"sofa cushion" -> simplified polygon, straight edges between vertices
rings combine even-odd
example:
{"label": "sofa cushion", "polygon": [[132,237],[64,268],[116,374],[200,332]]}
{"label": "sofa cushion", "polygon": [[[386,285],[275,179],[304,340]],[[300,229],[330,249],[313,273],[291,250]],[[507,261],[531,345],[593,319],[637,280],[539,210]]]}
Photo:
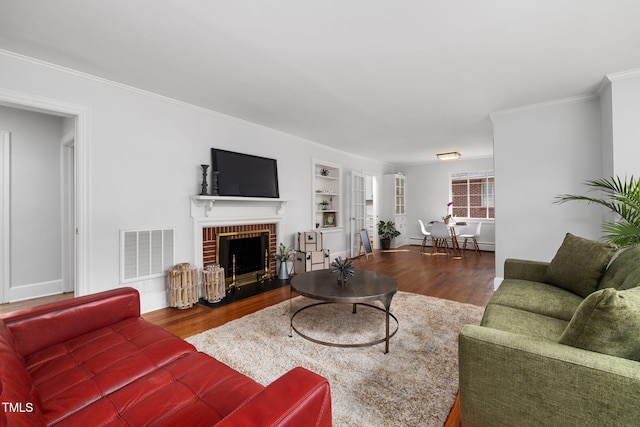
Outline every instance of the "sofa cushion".
{"label": "sofa cushion", "polygon": [[81,409],[63,420],[57,426],[81,426],[98,425],[139,426],[151,424],[157,427],[185,425],[194,426],[212,426],[220,421],[264,389],[262,385],[203,353],[195,352],[179,358]]}
{"label": "sofa cushion", "polygon": [[640,285],[640,245],[622,250],[615,259],[611,263],[605,272],[597,289],[613,288],[620,290],[629,289]]}
{"label": "sofa cushion", "polygon": [[42,350],[25,357],[26,368],[38,390],[44,415],[48,423],[56,422],[114,391],[184,355],[196,351],[192,345],[170,333],[140,318],[129,318],[105,328],[99,329],[68,341]]}
{"label": "sofa cushion", "polygon": [[595,241],[586,239],[567,233],[559,249],[547,268],[544,281],[570,291],[580,296],[585,297],[595,291],[601,279],[610,260],[617,250],[616,246],[609,243]]}
{"label": "sofa cushion", "polygon": [[568,322],[572,317],[577,308],[583,300],[583,298],[568,291],[549,284],[517,279],[504,279],[490,300],[490,304],[498,304],[515,308],[563,320]]}
{"label": "sofa cushion", "polygon": [[559,340],[560,343],[596,352],[634,360],[640,361],[640,288],[620,291],[608,288],[596,292],[586,298],[580,306]]}
{"label": "sofa cushion", "polygon": [[541,338],[557,342],[562,333],[566,328],[568,321],[566,321],[543,315],[511,307],[494,304],[490,304],[485,308],[485,313],[481,322],[481,326],[527,336]]}

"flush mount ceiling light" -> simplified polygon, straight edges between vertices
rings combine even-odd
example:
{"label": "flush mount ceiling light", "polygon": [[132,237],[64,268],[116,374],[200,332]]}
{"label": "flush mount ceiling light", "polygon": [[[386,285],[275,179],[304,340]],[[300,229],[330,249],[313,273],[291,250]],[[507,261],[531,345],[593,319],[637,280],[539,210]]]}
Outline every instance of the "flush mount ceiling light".
{"label": "flush mount ceiling light", "polygon": [[461,157],[461,154],[458,152],[449,152],[445,153],[442,153],[436,154],[437,158],[441,160],[450,160],[457,159]]}

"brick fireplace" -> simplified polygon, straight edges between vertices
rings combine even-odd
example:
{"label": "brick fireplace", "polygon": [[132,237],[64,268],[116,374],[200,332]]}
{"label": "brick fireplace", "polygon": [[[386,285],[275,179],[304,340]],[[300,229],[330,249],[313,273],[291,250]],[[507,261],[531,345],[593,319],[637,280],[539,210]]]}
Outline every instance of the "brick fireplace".
{"label": "brick fireplace", "polygon": [[252,224],[202,227],[202,255],[204,267],[213,264],[218,264],[225,268],[227,286],[232,282],[233,260],[235,255],[236,281],[237,286],[255,282],[257,275],[264,274],[267,268],[275,277],[276,269],[274,258],[277,248],[276,224],[270,223],[263,223],[259,224]]}
{"label": "brick fireplace", "polygon": [[[276,264],[274,258],[277,248],[283,237],[283,221],[285,201],[278,199],[240,198],[204,196],[192,196],[191,201],[191,214],[193,225],[193,254],[194,264],[201,269],[209,264],[222,264],[220,254],[221,238],[224,246],[234,240],[232,251],[241,252],[235,246],[237,239],[259,240],[260,253],[252,258],[259,259],[261,263],[257,270],[250,272],[245,279],[247,284],[255,281],[257,272],[264,272],[264,266],[265,250],[267,250],[268,268],[275,277],[276,273]],[[225,277],[229,283],[232,276],[230,269],[225,268]],[[232,254],[225,259],[231,259]],[[242,262],[237,259],[237,265]]]}

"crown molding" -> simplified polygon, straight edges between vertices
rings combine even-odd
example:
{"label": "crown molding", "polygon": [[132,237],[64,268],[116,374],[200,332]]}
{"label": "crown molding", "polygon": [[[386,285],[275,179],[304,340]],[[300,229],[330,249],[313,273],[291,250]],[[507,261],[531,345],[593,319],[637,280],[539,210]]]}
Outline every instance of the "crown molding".
{"label": "crown molding", "polygon": [[635,69],[619,72],[606,74],[603,78],[596,92],[599,96],[608,86],[615,81],[617,81],[632,78],[640,78],[640,68]]}
{"label": "crown molding", "polygon": [[605,79],[607,79],[612,82],[612,81],[625,79],[630,78],[635,78],[640,77],[640,68],[636,68],[638,69],[634,69],[620,72],[612,73],[605,75]]}
{"label": "crown molding", "polygon": [[513,113],[560,105],[563,105],[581,102],[597,99],[599,97],[598,94],[589,94],[585,95],[582,95],[571,97],[540,103],[534,104],[502,110],[496,111],[489,114],[490,119],[494,122],[495,117]]}
{"label": "crown molding", "polygon": [[143,89],[121,83],[101,77],[56,64],[3,49],[0,49],[0,55],[9,59],[42,67],[73,76],[114,87],[124,90],[171,103],[195,110],[224,119],[255,127],[283,133],[292,136],[296,136],[280,130],[268,127],[264,125],[226,114],[204,107],[193,104]]}
{"label": "crown molding", "polygon": [[338,154],[350,154],[365,159],[389,165],[392,163],[351,153],[346,152],[337,148],[294,134],[244,119],[233,116],[173,98],[135,87],[73,69],[3,49],[0,49],[0,55],[12,60],[31,64],[99,83],[112,86],[120,89],[172,103],[226,120],[281,134],[333,151]]}

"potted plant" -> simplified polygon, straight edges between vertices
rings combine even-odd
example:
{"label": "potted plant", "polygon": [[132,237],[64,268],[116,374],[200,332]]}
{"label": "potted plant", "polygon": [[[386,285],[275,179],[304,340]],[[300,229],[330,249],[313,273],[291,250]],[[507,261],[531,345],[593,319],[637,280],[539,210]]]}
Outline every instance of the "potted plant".
{"label": "potted plant", "polygon": [[278,274],[278,279],[288,279],[290,273],[292,269],[294,253],[291,247],[287,247],[281,242],[279,246],[278,252],[275,256],[275,260],[279,261]]}
{"label": "potted plant", "polygon": [[453,206],[453,201],[452,201],[447,204],[447,214],[444,216],[442,218],[445,224],[448,224],[450,221],[452,217],[452,214],[448,211],[450,211],[452,204]]}
{"label": "potted plant", "polygon": [[326,210],[328,208],[329,204],[330,203],[326,200],[323,200],[319,203],[321,211],[322,210]]}
{"label": "potted plant", "polygon": [[401,234],[396,228],[394,221],[387,221],[387,222],[380,220],[377,226],[378,233],[382,249],[387,250],[390,248],[391,239],[396,237]]}
{"label": "potted plant", "polygon": [[568,201],[584,201],[604,206],[617,215],[616,220],[604,222],[603,228],[606,234],[605,239],[621,247],[640,245],[640,181],[631,176],[622,180],[618,177],[612,177],[608,179],[589,180],[584,183],[593,190],[598,190],[602,192],[604,198],[565,194],[556,197],[555,203],[564,203]]}

